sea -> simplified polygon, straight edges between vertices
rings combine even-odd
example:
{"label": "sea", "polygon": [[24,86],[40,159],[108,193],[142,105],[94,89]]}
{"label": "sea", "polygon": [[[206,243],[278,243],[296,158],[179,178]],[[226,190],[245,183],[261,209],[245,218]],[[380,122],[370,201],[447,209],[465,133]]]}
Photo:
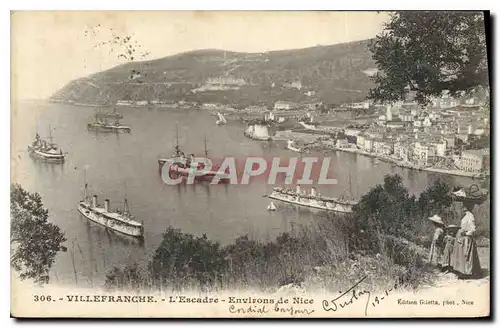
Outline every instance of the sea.
{"label": "sea", "polygon": [[[59,253],[51,270],[51,283],[86,287],[103,285],[107,272],[115,266],[122,266],[129,263],[147,264],[161,241],[163,232],[169,227],[200,236],[204,233],[210,239],[227,245],[243,234],[261,241],[272,240],[282,233],[317,223],[325,214],[277,203],[278,210],[270,213],[267,209],[270,200],[263,196],[269,194],[273,186],[263,180],[245,185],[210,185],[205,183],[189,185],[167,185],[162,181],[158,167],[158,158],[172,155],[177,131],[180,145],[187,153],[203,154],[206,138],[209,155],[217,158],[254,156],[279,157],[285,160],[298,155],[284,148],[284,143],[262,142],[249,139],[243,135],[245,128],[244,124],[233,120],[223,127],[215,124],[217,118],[205,111],[193,109],[171,109],[118,107],[124,117],[120,122],[132,128],[131,133],[102,133],[87,131],[87,124],[95,114],[97,107],[52,103],[45,101],[23,101],[14,104],[12,114],[11,155],[11,178],[30,192],[38,192],[49,212],[50,220],[65,232],[68,251]],[[468,178],[404,169],[362,155],[331,151],[325,155],[331,158],[330,173],[337,181],[336,185],[317,186],[324,196],[338,197],[347,195],[358,198],[383,181],[386,174],[399,174],[410,192],[417,195],[436,180],[441,179],[452,185],[467,186],[478,182]],[[84,182],[88,182],[92,194],[98,195],[100,205],[106,199],[110,200],[112,208],[121,208],[126,197],[136,220],[144,222],[144,242],[121,235],[89,221],[77,212],[77,202],[82,199]],[[68,154],[64,164],[50,164],[34,160],[27,152],[27,147],[33,140],[37,131],[45,138],[51,133],[54,141]]]}

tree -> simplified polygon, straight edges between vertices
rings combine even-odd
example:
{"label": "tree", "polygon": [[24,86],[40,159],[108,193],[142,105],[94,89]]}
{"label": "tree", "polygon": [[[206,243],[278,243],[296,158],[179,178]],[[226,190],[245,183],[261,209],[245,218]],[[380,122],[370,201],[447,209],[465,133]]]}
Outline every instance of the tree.
{"label": "tree", "polygon": [[371,51],[378,67],[378,72],[372,78],[377,86],[369,91],[369,98],[380,102],[404,100],[410,91],[414,92],[416,101],[423,104],[429,102],[429,97],[441,95],[443,91],[448,90],[452,96],[457,96],[465,92],[471,92],[481,87],[488,92],[489,88],[486,42],[484,15],[480,12],[448,12],[405,11],[391,14],[389,22],[385,24],[383,32],[377,36],[370,46]]}
{"label": "tree", "polygon": [[208,240],[207,236],[197,237],[190,234],[183,233],[179,230],[169,227],[163,235],[162,241],[155,252],[153,258],[150,262],[148,268],[152,275],[153,280],[163,285],[168,282],[173,282],[178,287],[196,281],[202,288],[214,285],[220,278],[220,273],[224,270],[226,263],[219,243]]}
{"label": "tree", "polygon": [[419,198],[418,203],[422,217],[428,217],[434,215],[434,214],[443,215],[452,203],[451,194],[450,196],[451,187],[440,179],[437,179],[433,184],[429,186],[421,193]]}
{"label": "tree", "polygon": [[38,283],[49,283],[49,271],[53,263],[58,252],[68,250],[62,245],[66,240],[64,234],[58,226],[48,221],[48,211],[44,209],[40,195],[37,193],[30,193],[26,191],[18,184],[11,184],[11,264],[13,268],[19,272],[21,279],[33,279]]}

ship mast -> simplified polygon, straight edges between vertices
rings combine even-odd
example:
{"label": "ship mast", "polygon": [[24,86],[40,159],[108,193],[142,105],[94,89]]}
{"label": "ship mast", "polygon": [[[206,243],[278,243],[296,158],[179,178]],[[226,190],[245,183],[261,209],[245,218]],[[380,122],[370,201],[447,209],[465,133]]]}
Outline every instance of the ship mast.
{"label": "ship mast", "polygon": [[88,185],[86,178],[86,169],[85,167],[83,172],[84,176],[84,188],[83,197],[83,201],[88,201],[90,197],[89,198]]}
{"label": "ship mast", "polygon": [[51,145],[53,144],[53,140],[52,133],[51,134],[52,130],[51,125],[49,125],[49,140]]}
{"label": "ship mast", "polygon": [[38,125],[38,116],[36,108],[35,111],[35,124],[36,136],[39,136]]}
{"label": "ship mast", "polygon": [[353,197],[352,195],[352,191],[351,176],[351,171],[349,171],[349,194],[351,198]]}
{"label": "ship mast", "polygon": [[176,122],[176,140],[175,153],[178,158],[180,155],[179,139],[178,130],[178,125]]}
{"label": "ship mast", "polygon": [[129,210],[129,206],[127,198],[127,195],[126,182],[124,182],[125,196],[124,201],[124,205],[123,212],[124,216],[128,217],[130,212]]}
{"label": "ship mast", "polygon": [[204,141],[205,147],[205,157],[208,158],[207,142],[207,140],[206,135]]}

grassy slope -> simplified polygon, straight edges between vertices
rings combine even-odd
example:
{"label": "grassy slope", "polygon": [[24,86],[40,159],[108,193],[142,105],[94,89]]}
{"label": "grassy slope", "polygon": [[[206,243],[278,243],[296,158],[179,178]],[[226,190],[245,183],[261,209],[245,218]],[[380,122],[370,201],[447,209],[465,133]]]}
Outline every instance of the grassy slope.
{"label": "grassy slope", "polygon": [[[292,50],[275,51],[264,53],[246,53],[226,52],[219,50],[198,50],[149,61],[128,63],[90,76],[72,81],[54,95],[52,99],[69,100],[85,103],[97,103],[109,100],[114,101],[121,99],[160,99],[202,101],[215,101],[227,103],[270,104],[279,99],[300,101],[320,99],[329,103],[363,100],[372,83],[363,71],[375,67],[368,48],[369,40],[348,43]],[[229,75],[245,79],[249,85],[243,87],[239,90],[221,91],[213,91],[193,94],[189,91],[204,83],[210,77],[224,76]],[[299,80],[306,89],[316,91],[316,96],[311,98],[304,95],[304,90],[283,90],[282,84]],[[132,82],[129,78],[132,70],[141,72],[142,77]],[[275,88],[270,87],[275,82]]]}

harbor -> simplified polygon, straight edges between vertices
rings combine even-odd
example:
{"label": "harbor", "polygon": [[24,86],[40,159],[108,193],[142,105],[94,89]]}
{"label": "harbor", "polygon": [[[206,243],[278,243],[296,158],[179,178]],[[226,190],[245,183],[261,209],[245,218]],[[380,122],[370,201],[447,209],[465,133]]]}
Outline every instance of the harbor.
{"label": "harbor", "polygon": [[369,157],[377,159],[385,162],[393,164],[399,167],[414,170],[424,171],[457,176],[470,178],[475,179],[484,179],[488,176],[486,174],[473,172],[469,172],[458,170],[447,169],[432,167],[423,167],[388,156],[382,156],[364,151],[353,147],[331,147],[332,150],[337,151],[350,152],[348,153],[358,154]]}
{"label": "harbor", "polygon": [[[222,158],[229,156],[244,158],[249,155],[279,157],[285,159],[297,156],[297,152],[286,149],[286,139],[280,142],[260,142],[243,136],[247,124],[230,120],[223,126],[217,125],[210,113],[195,110],[143,111],[133,107],[119,109],[129,124],[134,127],[135,134],[121,133],[87,133],[86,121],[95,114],[95,108],[55,103],[26,102],[20,106],[27,128],[17,130],[13,137],[17,142],[12,150],[17,159],[16,170],[19,182],[29,190],[40,190],[51,217],[81,249],[83,255],[75,256],[75,265],[85,279],[103,280],[106,270],[125,261],[146,263],[151,253],[160,243],[162,231],[169,225],[190,233],[203,234],[224,244],[233,242],[235,237],[249,233],[258,240],[269,240],[299,225],[309,226],[325,215],[332,221],[339,213],[322,209],[316,214],[315,209],[275,200],[270,210],[270,199],[261,195],[271,195],[275,186],[257,182],[242,187],[228,184],[212,185],[204,181],[190,185],[166,186],[158,172],[159,159],[171,157],[175,150],[177,125],[180,150],[204,156],[206,136],[209,158]],[[331,159],[332,176],[338,180],[337,186],[315,186],[322,196],[336,199],[348,194],[352,183],[352,198],[357,199],[383,180],[386,174],[399,174],[412,193],[418,194],[439,177],[451,185],[470,186],[471,178],[401,168],[382,161],[375,163],[373,157],[357,156],[341,151],[332,151],[327,154]],[[78,211],[78,202],[82,199],[83,171],[102,200],[122,201],[124,197],[123,178],[127,177],[127,198],[135,217],[144,222],[144,243],[137,242],[135,238],[110,229],[87,218]],[[63,165],[32,161],[25,145],[32,143],[37,125],[39,131],[48,131],[49,124],[53,126],[53,139],[68,153]],[[74,283],[72,258],[69,253],[61,253],[55,265],[53,281]],[[323,151],[310,149],[310,156],[326,156]],[[58,126],[54,127],[53,117],[58,117]]]}

